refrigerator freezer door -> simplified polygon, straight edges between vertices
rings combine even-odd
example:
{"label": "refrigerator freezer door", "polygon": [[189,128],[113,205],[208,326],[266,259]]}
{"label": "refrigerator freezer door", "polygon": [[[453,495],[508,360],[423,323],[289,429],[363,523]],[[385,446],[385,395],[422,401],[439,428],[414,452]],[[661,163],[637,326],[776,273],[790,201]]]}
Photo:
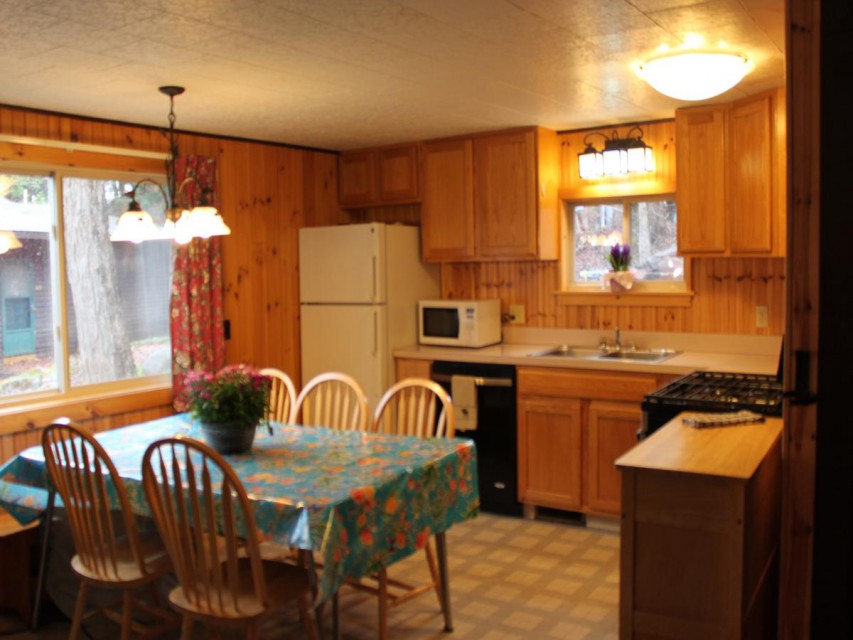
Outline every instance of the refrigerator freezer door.
{"label": "refrigerator freezer door", "polygon": [[354,377],[365,390],[372,412],[381,396],[390,384],[386,336],[386,309],[384,305],[301,305],[302,385],[318,374],[330,371],[342,372]]}
{"label": "refrigerator freezer door", "polygon": [[385,226],[381,224],[360,224],[329,227],[303,228],[299,230],[299,257],[300,303],[335,303],[372,304],[385,302],[386,297],[384,272],[385,266]]}

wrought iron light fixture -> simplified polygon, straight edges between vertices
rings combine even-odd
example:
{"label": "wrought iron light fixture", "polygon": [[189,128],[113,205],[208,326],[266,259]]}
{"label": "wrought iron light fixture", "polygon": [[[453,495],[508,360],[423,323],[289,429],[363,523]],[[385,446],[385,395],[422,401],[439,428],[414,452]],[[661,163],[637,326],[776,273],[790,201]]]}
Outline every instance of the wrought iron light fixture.
{"label": "wrought iron light fixture", "polygon": [[[638,126],[632,126],[624,138],[619,138],[617,131],[613,131],[610,136],[600,132],[590,132],[584,138],[583,143],[585,147],[584,151],[578,154],[578,163],[580,178],[585,179],[593,179],[654,171],[654,161],[652,148],[643,141],[643,130]],[[603,151],[598,151],[591,141],[592,136],[601,136],[604,140],[604,146]]]}
{"label": "wrought iron light fixture", "polygon": [[[174,98],[186,91],[182,86],[161,86],[158,90],[170,98],[169,129],[164,132],[169,142],[169,157],[164,161],[167,183],[165,191],[159,183],[147,178],[141,180],[126,194],[131,200],[128,210],[122,214],[115,229],[109,238],[113,241],[130,241],[135,243],[155,239],[171,239],[180,244],[186,244],[193,238],[208,238],[214,236],[228,235],[232,232],[210,201],[211,189],[201,186],[195,178],[189,176],[177,185],[176,164],[179,153],[175,128]],[[152,184],[160,190],[166,206],[166,219],[162,229],[156,226],[151,215],[141,207],[137,199],[139,188],[146,183]],[[199,205],[190,210],[179,204],[190,186],[199,190]]]}
{"label": "wrought iron light fixture", "polygon": [[745,54],[730,50],[723,42],[718,48],[709,48],[704,46],[702,37],[691,33],[684,45],[671,51],[667,46],[661,47],[658,53],[636,66],[637,74],[662,94],[679,100],[692,101],[702,100],[716,96],[734,87],[752,70],[754,65]]}

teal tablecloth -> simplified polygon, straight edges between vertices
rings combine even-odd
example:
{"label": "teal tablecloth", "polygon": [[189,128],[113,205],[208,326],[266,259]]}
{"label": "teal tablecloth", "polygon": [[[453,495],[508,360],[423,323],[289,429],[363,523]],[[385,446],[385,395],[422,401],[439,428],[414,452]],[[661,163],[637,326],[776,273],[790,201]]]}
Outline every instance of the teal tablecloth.
{"label": "teal tablecloth", "polygon": [[[431,439],[333,430],[325,428],[274,424],[273,435],[260,428],[250,453],[225,456],[247,488],[263,540],[315,551],[324,564],[319,591],[321,600],[334,593],[346,577],[361,577],[406,557],[425,544],[430,534],[443,532],[453,524],[475,517],[479,505],[475,446],[470,439]],[[183,414],[98,434],[97,438],[109,453],[128,489],[133,510],[140,515],[150,515],[141,485],[141,461],[146,446],[154,440],[179,434],[203,440],[200,430]],[[22,522],[30,521],[45,511],[47,500],[44,460],[41,447],[32,447],[19,454],[0,469],[0,505]]]}

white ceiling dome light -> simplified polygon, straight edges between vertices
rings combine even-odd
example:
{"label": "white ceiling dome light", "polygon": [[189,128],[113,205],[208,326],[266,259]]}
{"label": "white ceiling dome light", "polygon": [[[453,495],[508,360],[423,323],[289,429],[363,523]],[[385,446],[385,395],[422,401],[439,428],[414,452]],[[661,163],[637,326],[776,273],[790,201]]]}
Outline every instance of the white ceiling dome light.
{"label": "white ceiling dome light", "polygon": [[709,48],[704,46],[700,37],[692,36],[680,47],[674,50],[664,46],[653,56],[637,65],[636,70],[639,76],[660,93],[679,100],[694,101],[707,99],[725,92],[737,85],[753,68],[753,64],[745,54],[731,50],[722,42],[718,48]]}

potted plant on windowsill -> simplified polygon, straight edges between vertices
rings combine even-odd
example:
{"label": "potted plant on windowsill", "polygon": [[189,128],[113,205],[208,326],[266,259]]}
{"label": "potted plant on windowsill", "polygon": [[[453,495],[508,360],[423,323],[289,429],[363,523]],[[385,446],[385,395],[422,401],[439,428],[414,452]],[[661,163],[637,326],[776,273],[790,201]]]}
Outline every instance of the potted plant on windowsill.
{"label": "potted plant on windowsill", "polygon": [[602,275],[602,288],[609,288],[614,293],[623,293],[631,289],[634,279],[634,274],[629,269],[631,258],[631,252],[629,244],[621,244],[617,243],[612,246],[608,255],[608,261],[612,270]]}
{"label": "potted plant on windowsill", "polygon": [[184,394],[190,413],[199,423],[206,441],[220,453],[241,453],[250,449],[254,439],[256,429],[264,419],[270,395],[271,379],[246,365],[230,365],[214,374],[206,371],[194,371],[187,375]]}

